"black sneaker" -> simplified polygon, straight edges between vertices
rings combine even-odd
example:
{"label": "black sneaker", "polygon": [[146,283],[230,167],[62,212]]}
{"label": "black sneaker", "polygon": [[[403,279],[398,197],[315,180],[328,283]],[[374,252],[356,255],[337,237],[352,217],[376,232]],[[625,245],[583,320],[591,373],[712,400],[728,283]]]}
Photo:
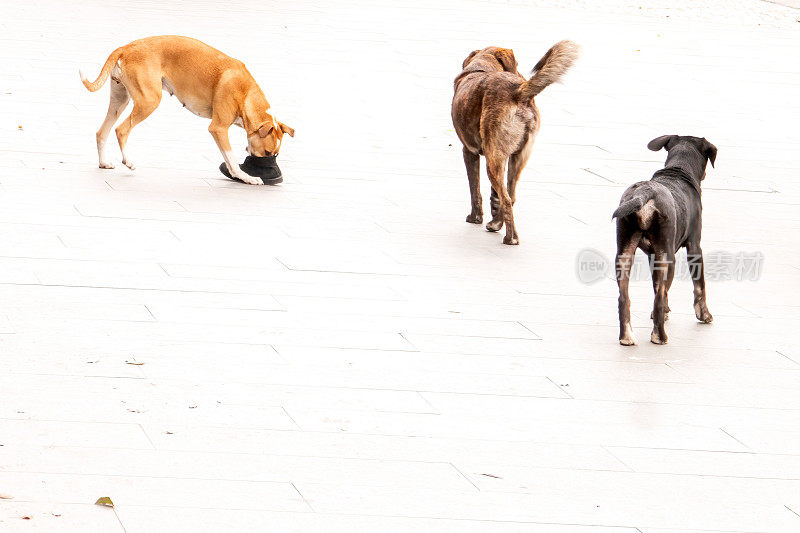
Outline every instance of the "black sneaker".
{"label": "black sneaker", "polygon": [[[283,181],[281,172],[276,161],[276,156],[269,156],[259,157],[247,155],[243,163],[239,165],[241,170],[254,177],[258,177],[265,185],[276,185]],[[243,181],[231,176],[226,165],[223,161],[219,168],[222,173],[230,179],[241,182]]]}

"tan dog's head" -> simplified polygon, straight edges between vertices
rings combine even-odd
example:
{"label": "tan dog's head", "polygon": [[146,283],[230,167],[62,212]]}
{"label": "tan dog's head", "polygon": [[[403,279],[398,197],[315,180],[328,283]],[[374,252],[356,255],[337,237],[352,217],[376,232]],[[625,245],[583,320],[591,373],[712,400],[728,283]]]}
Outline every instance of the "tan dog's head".
{"label": "tan dog's head", "polygon": [[257,127],[253,132],[248,132],[248,153],[254,156],[261,157],[269,155],[278,155],[284,134],[294,137],[294,129],[278,121],[271,115],[267,114],[268,119]]}

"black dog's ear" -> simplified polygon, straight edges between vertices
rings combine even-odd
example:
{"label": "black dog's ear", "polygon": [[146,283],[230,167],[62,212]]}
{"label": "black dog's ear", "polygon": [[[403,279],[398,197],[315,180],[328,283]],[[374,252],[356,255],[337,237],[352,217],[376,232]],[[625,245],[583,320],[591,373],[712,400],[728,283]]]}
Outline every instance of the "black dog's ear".
{"label": "black dog's ear", "polygon": [[717,153],[717,148],[711,143],[704,138],[703,139],[703,147],[702,152],[704,156],[708,159],[714,168],[714,165]]}
{"label": "black dog's ear", "polygon": [[475,50],[469,54],[462,64],[462,69],[466,67],[470,62],[472,59],[480,50]]}
{"label": "black dog's ear", "polygon": [[509,49],[501,48],[494,51],[494,55],[498,61],[503,67],[504,71],[511,72],[517,72],[517,62],[514,55],[513,50]]}
{"label": "black dog's ear", "polygon": [[669,143],[672,138],[677,137],[674,135],[665,135],[654,139],[649,142],[647,146],[651,151],[658,151],[665,147]]}

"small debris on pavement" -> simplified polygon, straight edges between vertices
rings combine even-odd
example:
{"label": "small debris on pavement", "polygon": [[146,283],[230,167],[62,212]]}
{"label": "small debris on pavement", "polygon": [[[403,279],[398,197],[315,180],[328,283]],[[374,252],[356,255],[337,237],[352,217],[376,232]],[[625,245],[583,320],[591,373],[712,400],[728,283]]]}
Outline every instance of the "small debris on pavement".
{"label": "small debris on pavement", "polygon": [[103,506],[114,507],[114,505],[110,497],[100,497],[95,503],[95,505],[99,505]]}

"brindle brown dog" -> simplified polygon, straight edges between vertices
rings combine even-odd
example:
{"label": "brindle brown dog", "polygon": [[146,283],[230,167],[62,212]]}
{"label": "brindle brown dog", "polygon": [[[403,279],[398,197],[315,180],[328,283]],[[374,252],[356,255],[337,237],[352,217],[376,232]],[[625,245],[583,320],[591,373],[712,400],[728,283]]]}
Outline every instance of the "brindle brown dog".
{"label": "brindle brown dog", "polygon": [[[491,207],[492,219],[486,226],[487,230],[496,232],[506,225],[505,244],[520,244],[515,227],[512,206],[515,201],[515,190],[520,174],[529,158],[535,137],[540,125],[539,112],[533,98],[545,88],[555,82],[567,71],[577,58],[579,46],[567,40],[555,44],[540,60],[534,68],[530,79],[526,80],[517,70],[517,62],[511,49],[492,47],[474,51],[463,61],[463,70],[455,80],[451,115],[456,132],[463,145],[463,154],[470,189],[472,209],[465,221],[479,225],[483,220],[482,198],[480,193],[479,174],[480,154],[486,157],[487,172],[492,186]],[[507,187],[502,183],[508,162]]]}
{"label": "brindle brown dog", "polygon": [[701,182],[705,177],[707,161],[711,161],[713,168],[718,149],[704,138],[672,135],[665,135],[652,140],[647,146],[650,150],[658,151],[665,147],[668,153],[665,167],[654,174],[651,180],[635,183],[625,191],[612,218],[617,218],[617,243],[616,270],[619,292],[620,345],[636,345],[630,321],[630,302],[628,294],[629,276],[637,247],[647,254],[650,262],[655,299],[651,318],[654,324],[650,342],[666,345],[668,339],[664,327],[669,311],[667,294],[673,279],[675,267],[675,252],[685,246],[694,285],[694,308],[697,320],[706,323],[712,322],[713,318],[708,309],[706,301],[702,251],[700,245],[702,223]]}

